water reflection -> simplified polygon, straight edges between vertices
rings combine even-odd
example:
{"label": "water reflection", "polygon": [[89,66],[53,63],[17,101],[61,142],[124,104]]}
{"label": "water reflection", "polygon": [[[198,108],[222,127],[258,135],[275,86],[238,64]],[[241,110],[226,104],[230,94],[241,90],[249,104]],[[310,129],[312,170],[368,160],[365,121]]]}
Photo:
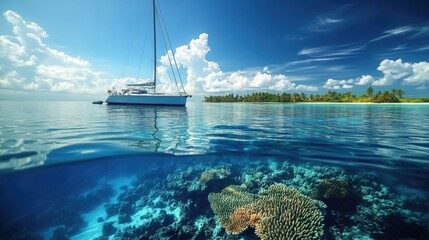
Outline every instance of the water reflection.
{"label": "water reflection", "polygon": [[106,109],[107,116],[106,121],[108,128],[113,134],[103,139],[109,141],[116,140],[134,148],[148,152],[174,152],[183,141],[188,138],[187,132],[188,124],[188,116],[186,107],[152,106],[137,106],[109,105]]}
{"label": "water reflection", "polygon": [[186,149],[185,142],[189,140],[188,123],[188,113],[185,107],[126,106],[98,105],[93,105],[86,102],[0,102],[0,140],[0,171],[7,171],[63,162],[79,161],[87,159],[114,156],[135,151],[176,153],[178,148]]}

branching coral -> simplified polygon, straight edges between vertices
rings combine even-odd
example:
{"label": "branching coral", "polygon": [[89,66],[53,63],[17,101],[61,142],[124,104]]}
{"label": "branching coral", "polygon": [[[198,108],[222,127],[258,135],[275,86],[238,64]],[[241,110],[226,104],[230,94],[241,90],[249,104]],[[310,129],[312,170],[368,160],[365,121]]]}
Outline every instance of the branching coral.
{"label": "branching coral", "polygon": [[[323,217],[320,211],[316,206],[314,201],[310,198],[302,194],[298,190],[279,184],[270,187],[255,198],[248,198],[249,204],[243,204],[235,208],[228,202],[236,202],[230,198],[243,196],[252,197],[245,193],[243,188],[240,188],[240,194],[231,195],[231,194],[224,195],[224,192],[227,188],[217,195],[219,201],[225,201],[225,203],[218,203],[215,207],[212,203],[214,199],[210,200],[214,212],[218,215],[220,224],[225,227],[228,233],[235,234],[241,233],[248,227],[254,227],[258,236],[262,239],[319,239],[323,234]],[[222,211],[222,215],[217,214]],[[241,204],[235,204],[236,207]],[[220,209],[227,208],[224,210]]]}
{"label": "branching coral", "polygon": [[251,208],[250,205],[245,205],[247,206],[238,208],[232,213],[229,224],[224,225],[226,230],[227,228],[227,232],[233,234],[239,234],[250,226],[251,227],[255,227],[255,226],[260,220],[260,215]]}
{"label": "branching coral", "polygon": [[272,186],[266,191],[261,194],[256,204],[256,211],[259,212],[262,217],[260,222],[256,226],[256,234],[262,239],[319,239],[323,234],[323,217],[320,211],[316,206],[312,199],[302,194],[296,189],[287,187],[279,184]]}
{"label": "branching coral", "polygon": [[225,227],[227,232],[235,234],[239,233],[236,226],[235,227],[231,220],[231,217],[235,210],[241,207],[251,203],[254,201],[254,195],[245,192],[246,188],[242,186],[236,186],[232,185],[234,186],[229,186],[222,190],[221,193],[210,193],[208,197],[211,207],[216,215],[218,216],[219,222],[221,225]]}

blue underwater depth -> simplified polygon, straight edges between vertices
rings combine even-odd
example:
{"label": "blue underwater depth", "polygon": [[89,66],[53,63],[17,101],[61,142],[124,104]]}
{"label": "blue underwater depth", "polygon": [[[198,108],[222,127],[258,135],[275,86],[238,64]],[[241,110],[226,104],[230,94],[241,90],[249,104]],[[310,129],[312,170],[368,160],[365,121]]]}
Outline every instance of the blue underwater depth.
{"label": "blue underwater depth", "polygon": [[[188,103],[187,107],[169,107],[93,105],[85,102],[26,102],[0,101],[0,239],[262,239],[429,239],[429,109],[429,105],[421,104],[300,104]],[[271,199],[281,211],[268,210]],[[286,215],[295,221],[286,221]],[[300,228],[290,222],[299,222]]]}

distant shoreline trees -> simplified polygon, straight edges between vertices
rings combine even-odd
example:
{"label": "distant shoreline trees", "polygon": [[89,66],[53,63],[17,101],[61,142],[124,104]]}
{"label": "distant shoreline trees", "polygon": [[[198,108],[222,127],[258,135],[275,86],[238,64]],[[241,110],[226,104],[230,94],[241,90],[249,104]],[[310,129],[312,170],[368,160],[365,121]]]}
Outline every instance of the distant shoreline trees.
{"label": "distant shoreline trees", "polygon": [[369,87],[365,92],[365,93],[359,96],[351,92],[340,93],[338,92],[329,90],[326,94],[318,95],[308,95],[304,93],[277,93],[259,92],[243,95],[228,94],[223,96],[204,96],[204,102],[274,102],[288,103],[307,102],[359,102],[388,103],[411,102],[429,102],[429,98],[402,98],[405,93],[402,89],[393,89],[389,91],[379,91],[375,94],[373,88]]}

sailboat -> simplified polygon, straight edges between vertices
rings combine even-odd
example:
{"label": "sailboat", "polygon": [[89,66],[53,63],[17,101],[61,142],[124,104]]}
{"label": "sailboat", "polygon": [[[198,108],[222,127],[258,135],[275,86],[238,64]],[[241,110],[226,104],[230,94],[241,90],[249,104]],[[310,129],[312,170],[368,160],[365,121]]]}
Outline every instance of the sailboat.
{"label": "sailboat", "polygon": [[[176,80],[176,85],[178,89],[178,93],[174,94],[170,93],[160,93],[156,91],[157,79],[156,66],[157,68],[156,41],[157,34],[156,27],[156,17],[157,13],[156,7],[155,0],[153,0],[152,4],[153,20],[153,30],[154,48],[153,50],[154,54],[153,59],[154,63],[153,76],[153,81],[149,82],[133,84],[127,84],[127,88],[119,91],[114,88],[108,90],[108,95],[109,95],[105,101],[108,104],[121,104],[144,105],[159,105],[182,106],[186,105],[187,98],[193,97],[187,94],[185,90],[178,70],[177,63],[174,56],[170,57],[169,55],[170,64],[173,72],[174,70],[172,66],[171,59],[172,57],[176,67],[176,71],[178,75],[181,85],[183,91],[179,91],[179,87]],[[175,77],[174,71],[173,76]]]}

